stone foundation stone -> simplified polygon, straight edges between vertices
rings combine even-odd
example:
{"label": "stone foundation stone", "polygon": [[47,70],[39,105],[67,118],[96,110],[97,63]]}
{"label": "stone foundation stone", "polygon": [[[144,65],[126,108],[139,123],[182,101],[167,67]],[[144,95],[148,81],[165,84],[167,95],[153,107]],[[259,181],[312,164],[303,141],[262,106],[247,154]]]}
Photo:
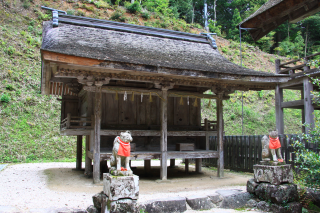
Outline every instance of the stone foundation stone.
{"label": "stone foundation stone", "polygon": [[168,213],[179,212],[183,212],[187,210],[186,202],[186,198],[184,197],[170,197],[172,198],[167,198],[156,200],[147,201],[147,202],[140,205],[139,207],[139,211],[142,210],[145,212],[152,213]]}
{"label": "stone foundation stone", "polygon": [[194,210],[207,210],[216,207],[208,196],[194,195],[195,196],[190,196],[186,199],[189,206]]}
{"label": "stone foundation stone", "polygon": [[136,206],[137,204],[137,200],[127,199],[119,199],[115,201],[107,200],[106,204],[107,205],[102,207],[103,212],[102,210],[101,212],[108,213],[122,213],[135,212]]}
{"label": "stone foundation stone", "polygon": [[271,207],[271,211],[274,213],[302,213],[302,204],[298,202],[293,202],[282,205],[272,204]]}
{"label": "stone foundation stone", "polygon": [[297,185],[293,184],[271,185],[273,184],[265,183],[261,183],[255,190],[255,195],[262,199],[266,201],[270,201],[273,203],[280,204],[298,201],[299,197],[297,189]]}
{"label": "stone foundation stone", "polygon": [[290,163],[285,165],[272,166],[266,165],[254,165],[254,181],[259,183],[260,182],[265,182],[270,183],[274,185],[279,185],[283,183],[293,183],[293,175]]}
{"label": "stone foundation stone", "polygon": [[255,182],[253,178],[251,180],[250,178],[247,182],[247,192],[251,193],[255,193],[255,190],[256,188],[259,184]]}
{"label": "stone foundation stone", "polygon": [[104,193],[105,193],[110,201],[116,201],[119,199],[129,198],[135,200],[137,200],[139,196],[139,177],[135,175],[131,176],[113,176],[108,173],[104,173],[103,176]]}
{"label": "stone foundation stone", "polygon": [[264,201],[259,201],[261,202],[258,202],[256,206],[257,208],[262,210],[263,211],[269,212],[271,208],[270,209],[270,204]]}

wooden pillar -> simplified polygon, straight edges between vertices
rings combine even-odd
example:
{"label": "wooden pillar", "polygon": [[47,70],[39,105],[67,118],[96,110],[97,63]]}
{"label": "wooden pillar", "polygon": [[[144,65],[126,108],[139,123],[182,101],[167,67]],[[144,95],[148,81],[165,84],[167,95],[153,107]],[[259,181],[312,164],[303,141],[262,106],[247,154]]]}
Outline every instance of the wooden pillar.
{"label": "wooden pillar", "polygon": [[284,118],[283,107],[282,109],[281,104],[283,101],[283,89],[281,89],[279,85],[277,85],[275,91],[275,98],[276,116],[276,127],[278,131],[279,134],[284,134]]}
{"label": "wooden pillar", "polygon": [[202,163],[202,159],[201,158],[197,158],[196,161],[196,172],[199,173],[201,172]]}
{"label": "wooden pillar", "polygon": [[77,148],[76,163],[76,170],[81,170],[82,168],[82,135],[78,135],[77,138]]}
{"label": "wooden pillar", "polygon": [[304,96],[304,110],[305,124],[306,124],[310,126],[305,126],[305,133],[309,133],[309,131],[315,127],[314,120],[314,109],[313,102],[311,94],[311,91],[313,91],[313,85],[310,81],[308,77],[305,77],[303,80],[303,86],[304,92],[303,90]]}
{"label": "wooden pillar", "polygon": [[167,109],[168,93],[167,89],[162,89],[162,98],[165,100],[161,100],[160,107],[160,112],[161,132],[160,143],[161,151],[161,159],[160,178],[162,180],[167,180]]}
{"label": "wooden pillar", "polygon": [[170,159],[170,168],[174,168],[175,166],[175,159]]}
{"label": "wooden pillar", "polygon": [[[307,132],[305,130],[305,125],[304,127],[305,121],[305,113],[304,106],[301,110],[302,120],[302,133],[303,133]],[[301,100],[304,100],[304,89],[303,89],[299,92],[301,92]]]}
{"label": "wooden pillar", "polygon": [[91,174],[91,172],[92,158],[91,160],[88,156],[88,154],[90,150],[90,136],[86,136],[86,140],[85,153],[85,174],[87,175]]}
{"label": "wooden pillar", "polygon": [[144,167],[145,173],[149,174],[151,170],[151,160],[149,159],[145,160],[144,161]]}
{"label": "wooden pillar", "polygon": [[207,117],[204,121],[205,125],[205,129],[206,133],[205,132],[206,136],[206,150],[209,150],[209,131],[208,133],[209,129],[209,123]]}
{"label": "wooden pillar", "polygon": [[185,173],[189,173],[189,159],[185,159]]}
{"label": "wooden pillar", "polygon": [[93,182],[95,183],[99,183],[100,181],[100,139],[101,119],[101,86],[96,86],[95,98],[94,107],[94,147],[93,158],[94,162],[93,173]]}
{"label": "wooden pillar", "polygon": [[222,103],[223,99],[223,93],[218,93],[218,97],[216,107],[217,105],[217,121],[218,131],[217,135],[218,147],[218,153],[219,155],[217,167],[217,176],[221,178],[224,177],[224,159],[223,140],[223,107]]}

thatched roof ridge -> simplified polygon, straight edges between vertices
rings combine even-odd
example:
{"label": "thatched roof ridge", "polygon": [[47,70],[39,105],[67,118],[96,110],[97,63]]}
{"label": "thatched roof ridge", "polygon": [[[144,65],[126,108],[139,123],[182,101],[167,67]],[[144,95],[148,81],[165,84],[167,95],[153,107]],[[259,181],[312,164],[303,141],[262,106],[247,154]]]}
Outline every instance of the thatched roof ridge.
{"label": "thatched roof ridge", "polygon": [[171,38],[163,38],[155,36],[138,34],[133,32],[126,32],[83,26],[68,24],[63,24],[59,23],[59,27],[53,28],[51,21],[44,23],[43,40],[41,49],[53,52],[69,55],[115,62],[152,66],[177,69],[190,70],[190,77],[194,71],[202,71],[212,73],[234,74],[244,76],[282,76],[270,73],[254,71],[254,70],[241,67],[229,61],[208,43],[195,42],[182,40]]}

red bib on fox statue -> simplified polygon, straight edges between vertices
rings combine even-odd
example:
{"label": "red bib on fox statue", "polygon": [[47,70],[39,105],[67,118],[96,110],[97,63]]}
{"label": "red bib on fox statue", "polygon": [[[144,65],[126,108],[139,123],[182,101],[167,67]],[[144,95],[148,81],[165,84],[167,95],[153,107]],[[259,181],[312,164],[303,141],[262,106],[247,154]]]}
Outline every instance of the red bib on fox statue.
{"label": "red bib on fox statue", "polygon": [[117,154],[120,156],[122,156],[129,157],[130,155],[130,149],[131,151],[130,143],[126,143],[121,140],[120,137],[118,137],[119,143],[120,141],[119,145],[119,149]]}
{"label": "red bib on fox statue", "polygon": [[281,144],[278,137],[277,138],[273,138],[269,136],[269,148],[272,149],[276,149],[281,148]]}

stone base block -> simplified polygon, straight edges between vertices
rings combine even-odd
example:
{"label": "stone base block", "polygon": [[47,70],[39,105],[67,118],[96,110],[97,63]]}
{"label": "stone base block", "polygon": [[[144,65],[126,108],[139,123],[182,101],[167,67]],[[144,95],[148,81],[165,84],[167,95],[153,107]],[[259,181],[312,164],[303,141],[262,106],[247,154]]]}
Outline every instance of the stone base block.
{"label": "stone base block", "polygon": [[110,174],[114,176],[133,176],[133,174],[132,170],[126,171],[119,171],[112,167],[110,170]]}
{"label": "stone base block", "polygon": [[182,197],[174,197],[170,198],[167,198],[159,200],[152,200],[142,204],[139,207],[139,211],[137,212],[145,211],[143,212],[154,213],[166,213],[179,212],[183,212],[187,210],[186,203],[186,198]]}
{"label": "stone base block", "polygon": [[208,196],[203,196],[193,195],[195,196],[190,196],[186,199],[189,206],[194,210],[207,210],[216,207]]}
{"label": "stone base block", "polygon": [[270,183],[274,185],[279,185],[282,183],[293,183],[293,175],[290,163],[285,165],[276,166],[262,165],[254,165],[254,181],[257,182],[265,182]]}
{"label": "stone base block", "polygon": [[291,202],[293,203],[289,203],[282,205],[272,204],[271,207],[271,211],[274,213],[302,213],[302,204],[298,202]]}
{"label": "stone base block", "polygon": [[112,201],[108,200],[107,201],[105,204],[104,202],[101,210],[103,210],[100,212],[109,213],[121,213],[136,212],[137,201],[136,200],[128,199],[120,199],[116,201]]}
{"label": "stone base block", "polygon": [[105,193],[110,201],[115,201],[119,199],[128,198],[132,199],[137,200],[139,196],[139,177],[135,175],[131,176],[113,176],[108,173],[104,173],[103,176],[104,193]]}
{"label": "stone base block", "polygon": [[247,192],[251,193],[255,193],[255,190],[256,188],[259,184],[255,182],[253,178],[251,180],[250,178],[247,182]]}
{"label": "stone base block", "polygon": [[[232,209],[240,208],[246,205],[246,204],[252,197],[250,193],[246,192],[239,192],[231,195],[223,196],[223,200],[220,205],[219,207],[221,208]],[[222,191],[223,190],[218,190],[220,191]],[[220,193],[218,191],[216,192]]]}
{"label": "stone base block", "polygon": [[298,201],[299,197],[297,189],[297,185],[293,184],[271,185],[273,184],[265,183],[260,183],[255,190],[255,195],[262,199],[266,201],[271,201],[272,203],[279,204],[287,203],[291,202]]}

